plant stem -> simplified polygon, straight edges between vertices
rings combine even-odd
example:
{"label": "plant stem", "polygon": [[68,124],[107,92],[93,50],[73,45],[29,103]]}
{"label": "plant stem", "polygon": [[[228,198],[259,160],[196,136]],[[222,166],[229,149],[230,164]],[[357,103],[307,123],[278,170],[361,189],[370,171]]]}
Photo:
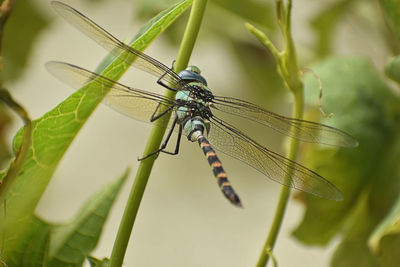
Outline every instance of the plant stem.
{"label": "plant stem", "polygon": [[[263,267],[267,264],[274,247],[283,219],[284,215],[287,205],[290,194],[290,188],[282,185],[278,203],[276,208],[274,218],[270,230],[256,266],[259,267]],[[297,90],[297,93],[294,93],[294,103],[293,118],[302,118],[303,114],[303,90]],[[298,139],[291,139],[289,149],[287,156],[290,160],[295,160],[297,154],[298,148]],[[290,179],[292,173],[288,172],[288,175],[286,175],[285,179]]]}
{"label": "plant stem", "polygon": [[[141,201],[144,193],[145,188],[151,172],[154,162],[157,156],[155,155],[141,161],[133,184],[118,231],[111,255],[109,267],[120,267],[122,264],[132,230]],[[176,72],[184,69],[187,65],[195,43],[203,16],[207,0],[194,0],[190,15],[174,66]],[[152,130],[143,154],[145,156],[155,151],[159,148],[166,129],[167,127],[170,115],[167,115],[157,120]],[[173,99],[175,94],[172,90],[167,90],[163,96]]]}
{"label": "plant stem", "polygon": [[[268,48],[269,48],[277,60],[279,73],[280,73],[286,86],[291,90],[294,96],[293,118],[302,119],[304,106],[304,98],[303,85],[300,79],[300,75],[295,48],[291,33],[291,19],[292,1],[288,0],[285,7],[281,0],[276,1],[278,21],[285,39],[285,48],[282,52],[278,52],[275,47],[266,35],[251,25],[246,25],[249,30]],[[265,267],[271,255],[281,226],[289,198],[291,189],[286,186],[282,186],[273,221],[268,235],[260,255],[256,267]],[[295,162],[298,150],[298,140],[294,139],[291,139],[287,158]],[[292,173],[291,169],[287,169],[283,184],[290,184]],[[293,135],[296,135],[297,128],[292,128]]]}
{"label": "plant stem", "polygon": [[27,113],[22,106],[17,103],[12,97],[6,89],[0,87],[0,101],[4,102],[7,105],[15,112],[19,115],[24,122],[24,127],[22,141],[20,146],[15,156],[15,160],[11,163],[6,174],[0,184],[0,205],[6,200],[7,194],[11,188],[12,185],[17,178],[19,172],[22,168],[24,164],[30,150],[32,141],[32,133],[33,129],[32,127],[32,123]]}

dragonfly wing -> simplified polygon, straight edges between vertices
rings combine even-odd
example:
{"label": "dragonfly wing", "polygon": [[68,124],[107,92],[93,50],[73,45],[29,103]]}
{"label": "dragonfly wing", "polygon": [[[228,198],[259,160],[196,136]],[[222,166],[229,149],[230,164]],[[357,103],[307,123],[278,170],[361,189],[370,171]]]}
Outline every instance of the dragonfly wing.
{"label": "dragonfly wing", "polygon": [[96,87],[97,95],[105,94],[103,90],[110,90],[106,96],[103,102],[110,106],[114,109],[128,116],[138,120],[149,122],[154,112],[156,116],[158,112],[174,105],[174,101],[168,99],[158,94],[125,86],[121,84],[95,73],[77,66],[66,63],[53,61],[46,63],[46,67],[55,77],[76,89],[78,89],[86,85],[91,84]]}
{"label": "dragonfly wing", "polygon": [[172,70],[164,64],[149,56],[125,44],[84,15],[73,8],[61,2],[53,1],[52,6],[63,18],[74,26],[79,30],[102,46],[104,48],[109,51],[115,56],[119,58],[129,65],[132,65],[153,75],[158,78],[162,77],[160,80],[174,88],[178,89],[186,83]]}
{"label": "dragonfly wing", "polygon": [[350,135],[336,128],[313,122],[286,117],[272,112],[255,105],[249,102],[234,98],[215,96],[212,106],[216,110],[242,117],[246,119],[251,120],[260,124],[271,128],[287,136],[301,140],[301,141],[329,145],[344,147],[354,147],[358,145],[358,142]]}
{"label": "dragonfly wing", "polygon": [[341,192],[331,183],[316,173],[301,165],[278,154],[269,150],[250,138],[233,126],[217,118],[211,117],[211,128],[208,137],[212,146],[224,153],[245,163],[264,174],[269,178],[284,185],[324,198],[338,201],[343,199]]}

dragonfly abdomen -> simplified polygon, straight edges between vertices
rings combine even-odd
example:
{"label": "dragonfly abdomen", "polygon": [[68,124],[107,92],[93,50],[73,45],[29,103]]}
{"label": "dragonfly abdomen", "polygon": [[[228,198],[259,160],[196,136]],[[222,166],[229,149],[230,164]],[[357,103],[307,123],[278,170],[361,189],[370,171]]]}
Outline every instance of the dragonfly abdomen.
{"label": "dragonfly abdomen", "polygon": [[227,175],[222,166],[222,164],[211,145],[208,141],[204,136],[200,135],[197,140],[201,149],[202,149],[211,167],[218,184],[225,197],[233,204],[237,206],[242,207],[241,202],[238,196],[232,187],[228,179],[227,180]]}

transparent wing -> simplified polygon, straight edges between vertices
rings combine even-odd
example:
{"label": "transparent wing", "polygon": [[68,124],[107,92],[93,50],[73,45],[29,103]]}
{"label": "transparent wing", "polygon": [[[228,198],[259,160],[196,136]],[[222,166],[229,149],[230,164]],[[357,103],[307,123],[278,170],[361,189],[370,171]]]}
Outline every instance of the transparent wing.
{"label": "transparent wing", "polygon": [[93,72],[67,63],[53,61],[46,63],[46,67],[50,73],[60,80],[74,88],[78,89],[90,83],[94,85],[99,95],[105,90],[111,88],[109,92],[106,96],[103,102],[119,112],[135,119],[149,122],[153,114],[160,115],[156,112],[170,108],[171,112],[174,106],[174,102],[158,94],[125,86]]}
{"label": "transparent wing", "polygon": [[176,73],[162,63],[151,57],[135,49],[130,47],[116,38],[80,12],[62,2],[54,1],[51,3],[56,12],[79,30],[102,46],[102,47],[111,52],[114,56],[118,57],[129,65],[132,65],[151,74],[152,74],[158,78],[162,77],[160,80],[176,89],[180,89],[185,83]]}
{"label": "transparent wing", "polygon": [[255,105],[249,102],[234,98],[215,96],[212,106],[215,109],[226,113],[233,114],[269,127],[287,136],[298,139],[305,142],[317,143],[343,147],[354,147],[358,145],[358,142],[350,135],[338,129],[325,125],[313,122],[286,117],[272,112]]}
{"label": "transparent wing", "polygon": [[[212,116],[210,123],[211,127],[208,138],[212,146],[224,153],[245,163],[254,168],[273,180],[284,185],[324,198],[338,201],[343,199],[341,192],[331,183],[316,173],[301,165],[278,154],[269,150],[250,138],[233,126]],[[285,179],[288,175],[292,179]]]}

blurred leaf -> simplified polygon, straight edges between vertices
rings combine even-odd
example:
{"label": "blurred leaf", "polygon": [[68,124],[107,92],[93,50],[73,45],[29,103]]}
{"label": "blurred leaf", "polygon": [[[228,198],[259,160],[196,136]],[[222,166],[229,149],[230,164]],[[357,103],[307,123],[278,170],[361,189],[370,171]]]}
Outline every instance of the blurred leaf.
{"label": "blurred leaf", "polygon": [[2,74],[2,81],[11,81],[20,77],[27,63],[40,33],[48,26],[49,22],[47,18],[41,14],[37,4],[33,4],[31,0],[27,0],[23,1],[16,1],[16,4],[6,24],[3,39],[3,52],[5,68]]}
{"label": "blurred leaf", "polygon": [[397,57],[393,57],[389,58],[389,59],[385,66],[385,74],[391,79],[399,84],[400,84],[400,56],[395,56]]}
{"label": "blurred leaf", "polygon": [[7,263],[9,267],[18,266],[23,267],[27,267],[44,266],[44,262],[47,262],[48,251],[49,247],[50,241],[51,226],[37,217],[32,216],[29,224],[29,228],[20,237],[19,247],[14,250],[12,254],[7,255],[4,259]]}
{"label": "blurred leaf", "polygon": [[347,12],[354,0],[341,0],[336,2],[335,2],[324,9],[316,16],[312,19],[311,23],[311,27],[313,28],[317,35],[318,40],[316,46],[315,53],[317,57],[323,57],[329,55],[332,49],[332,45],[334,44],[335,31],[334,33],[335,28],[340,21],[340,18]]}
{"label": "blurred leaf", "polygon": [[274,20],[275,16],[274,13],[274,9],[271,3],[261,1],[247,0],[249,1],[235,0],[214,0],[212,3],[216,4],[241,18],[246,22],[250,22],[258,24],[260,26],[267,28],[272,28],[275,23]]}
{"label": "blurred leaf", "polygon": [[91,256],[89,256],[88,259],[89,262],[91,267],[108,267],[109,261],[109,260],[110,259],[106,258],[101,259],[101,260]]}
{"label": "blurred leaf", "polygon": [[[400,101],[381,80],[379,75],[367,60],[360,58],[344,59],[335,58],[324,61],[313,69],[321,79],[323,87],[323,108],[327,113],[334,112],[334,117],[330,119],[323,119],[323,123],[331,125],[352,134],[359,141],[360,145],[357,149],[343,149],[318,146],[308,146],[304,152],[306,161],[305,165],[333,182],[343,193],[345,198],[343,202],[334,202],[316,198],[309,195],[303,195],[307,208],[302,222],[293,233],[302,242],[315,245],[326,245],[339,231],[344,231],[345,241],[340,248],[350,260],[353,251],[346,248],[346,241],[356,240],[364,243],[359,245],[366,248],[365,242],[374,227],[390,208],[399,192],[400,178],[398,174],[398,159],[400,155],[400,150],[398,146],[394,145],[398,140],[400,113]],[[306,101],[315,105],[318,95],[318,85],[316,79],[310,75],[305,79]],[[369,221],[361,220],[361,216],[352,216],[355,207],[359,206],[360,196],[366,193],[368,205],[365,213]]]}
{"label": "blurred leaf", "polygon": [[[238,0],[215,0],[209,3],[217,5],[221,8],[236,16],[240,17],[242,21],[249,21],[257,24],[266,28],[272,28],[275,22],[274,21],[273,7],[271,3],[260,1],[250,0],[246,1]],[[136,17],[141,18],[145,18],[153,15],[160,10],[170,5],[176,1],[174,0],[140,0],[136,6]],[[222,13],[218,18],[219,22],[223,22],[226,16],[226,13]],[[210,19],[214,19],[211,16]]]}
{"label": "blurred leaf", "polygon": [[64,225],[52,227],[51,244],[49,255],[50,261],[47,266],[81,266],[86,257],[95,247],[98,241],[105,222],[116,197],[122,185],[129,175],[129,169],[117,180],[106,186],[90,198],[88,202],[84,205],[72,222]]}
{"label": "blurred leaf", "polygon": [[395,263],[398,265],[400,262],[400,254],[398,253],[400,246],[400,196],[396,202],[391,211],[380,223],[375,229],[369,240],[369,245],[375,254],[379,255],[381,261],[385,262],[384,266],[395,266],[388,263]]}
{"label": "blurred leaf", "polygon": [[9,266],[29,267],[40,266],[81,266],[85,258],[94,248],[97,243],[105,222],[118,193],[129,175],[128,169],[119,179],[104,187],[88,200],[70,223],[63,225],[54,225],[46,222],[35,216],[32,216],[27,230],[19,236],[20,241],[19,246],[3,258]]}
{"label": "blurred leaf", "polygon": [[400,256],[399,252],[400,244],[400,235],[398,234],[390,234],[383,236],[380,242],[380,253],[378,254],[378,258],[380,265],[380,266],[389,267],[398,267],[400,263]]}
{"label": "blurred leaf", "polygon": [[367,194],[363,194],[358,201],[358,205],[351,216],[351,220],[358,223],[353,223],[348,230],[348,234],[344,238],[332,257],[331,266],[345,267],[356,266],[371,267],[378,266],[377,261],[368,248],[367,243],[368,236],[374,224],[369,216]]}
{"label": "blurred leaf", "polygon": [[388,26],[392,32],[397,38],[398,39],[400,39],[400,2],[397,0],[380,0],[385,20]]}
{"label": "blurred leaf", "polygon": [[253,91],[252,94],[256,95],[259,100],[259,103],[268,103],[268,101],[273,101],[276,96],[285,92],[282,79],[277,70],[276,62],[273,56],[264,47],[248,42],[237,40],[236,42],[232,42],[231,45],[238,60],[241,66],[241,70],[248,76],[248,84],[246,84],[246,90]]}
{"label": "blurred leaf", "polygon": [[[54,171],[65,152],[83,125],[107,92],[103,89],[88,85],[77,91],[52,110],[33,122],[33,139],[30,152],[23,168],[7,197],[7,218],[0,218],[0,233],[5,235],[5,241],[7,245],[4,249],[3,256],[13,251],[21,241],[18,237],[29,227],[33,212],[39,200],[51,178]],[[143,50],[189,6],[191,1],[187,0],[170,7],[167,12],[153,20],[151,26],[145,24],[147,30],[131,44],[136,49]],[[102,73],[109,78],[117,80],[129,67],[117,58]],[[21,143],[22,134],[20,130],[14,138],[13,148],[16,152]]]}
{"label": "blurred leaf", "polygon": [[135,13],[135,18],[145,19],[149,17],[151,17],[158,13],[158,12],[175,3],[177,2],[174,0],[137,0],[139,1],[135,1],[134,9]]}
{"label": "blurred leaf", "polygon": [[5,139],[5,136],[7,128],[11,122],[11,119],[3,104],[0,104],[0,166],[1,166],[5,163],[7,159],[9,159],[11,155],[9,151],[8,145]]}

